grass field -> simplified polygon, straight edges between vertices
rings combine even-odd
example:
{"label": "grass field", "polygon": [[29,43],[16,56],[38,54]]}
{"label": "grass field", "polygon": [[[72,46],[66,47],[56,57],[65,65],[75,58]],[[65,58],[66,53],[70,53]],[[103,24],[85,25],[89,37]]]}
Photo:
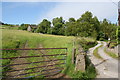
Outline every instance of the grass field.
{"label": "grass field", "polygon": [[[89,47],[93,47],[91,45],[95,46],[93,44],[89,45],[87,44],[91,43],[95,43],[95,40],[91,38],[85,38],[79,37],[77,40],[75,37],[71,36],[67,37],[68,36],[60,36],[45,34],[32,33],[30,32],[18,30],[6,29],[2,29],[2,48],[21,48],[26,42],[28,43],[28,47],[31,48],[35,48],[40,44],[45,48],[68,48],[67,55],[68,53],[67,57],[66,70],[65,70],[62,72],[68,75],[73,78],[94,78],[96,74],[94,68],[92,67],[91,66],[86,69],[87,71],[83,73],[74,71],[75,64],[71,64],[71,58],[72,50],[74,47],[79,45],[79,43],[82,43],[82,45],[85,50],[89,48]],[[7,52],[3,52],[2,55],[2,57],[10,57],[17,56],[17,52],[15,51],[8,53]],[[6,60],[2,62],[3,65],[11,63],[10,62],[10,60]],[[73,47],[73,41],[76,41],[76,43]],[[60,50],[56,51],[59,52],[59,51]],[[77,46],[76,48],[78,48]],[[5,70],[7,70],[6,68]],[[93,75],[90,75],[91,74]]]}

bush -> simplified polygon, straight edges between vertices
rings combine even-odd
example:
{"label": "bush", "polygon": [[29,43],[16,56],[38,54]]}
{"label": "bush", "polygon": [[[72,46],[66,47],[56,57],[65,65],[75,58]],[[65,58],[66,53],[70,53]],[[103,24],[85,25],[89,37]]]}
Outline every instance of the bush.
{"label": "bush", "polygon": [[90,48],[95,46],[97,43],[94,39],[94,41],[88,41],[84,39],[76,41],[79,42],[77,43],[81,45],[85,52]]}

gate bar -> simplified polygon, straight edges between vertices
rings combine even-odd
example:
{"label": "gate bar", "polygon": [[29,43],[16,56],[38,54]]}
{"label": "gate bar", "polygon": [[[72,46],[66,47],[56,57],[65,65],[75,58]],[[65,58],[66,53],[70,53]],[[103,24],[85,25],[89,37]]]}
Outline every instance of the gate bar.
{"label": "gate bar", "polygon": [[1,50],[40,50],[53,49],[68,49],[66,48],[17,48],[15,49],[0,49]]}
{"label": "gate bar", "polygon": [[52,55],[46,55],[34,56],[26,56],[16,57],[4,58],[0,58],[1,59],[10,59],[23,58],[29,58],[34,57],[38,57],[51,56],[56,56],[63,55],[67,55],[65,54],[56,54]]}
{"label": "gate bar", "polygon": [[64,59],[57,59],[53,60],[41,61],[33,62],[27,63],[15,64],[6,65],[2,66],[4,65],[0,66],[1,67],[11,66],[18,65],[29,64],[33,63],[37,63],[46,62],[57,61],[62,60],[66,60]]}
{"label": "gate bar", "polygon": [[46,67],[47,66],[51,66],[64,64],[66,63],[62,63],[58,64],[48,65],[37,67],[28,68],[16,70],[7,71],[7,72],[11,72],[24,70],[28,70],[38,68]]}
{"label": "gate bar", "polygon": [[[26,73],[13,76],[9,76],[12,77],[18,76],[27,75],[28,74],[41,72],[53,70],[57,69],[62,70],[64,68],[60,68],[58,67],[56,68],[55,68],[44,70],[39,71],[35,72],[30,72]],[[43,74],[44,74],[44,73],[43,72]]]}

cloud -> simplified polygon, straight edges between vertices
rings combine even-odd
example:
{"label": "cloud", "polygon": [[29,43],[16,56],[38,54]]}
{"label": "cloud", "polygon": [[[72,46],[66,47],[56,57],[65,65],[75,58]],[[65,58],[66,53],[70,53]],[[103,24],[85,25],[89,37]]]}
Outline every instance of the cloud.
{"label": "cloud", "polygon": [[68,2],[70,3],[66,2],[64,2],[59,4],[55,7],[42,17],[43,18],[47,18],[48,20],[52,20],[53,18],[62,16],[65,20],[67,20],[71,17],[73,17],[77,19],[81,17],[80,16],[86,11],[89,11],[93,13],[95,17],[96,15],[100,21],[101,20],[105,18],[107,18],[109,20],[113,21],[113,18],[117,23],[117,17],[118,13],[117,10],[118,12],[118,7],[112,3],[108,2],[102,2],[104,3],[97,2],[99,3],[95,2],[77,2],[79,3],[75,2]]}

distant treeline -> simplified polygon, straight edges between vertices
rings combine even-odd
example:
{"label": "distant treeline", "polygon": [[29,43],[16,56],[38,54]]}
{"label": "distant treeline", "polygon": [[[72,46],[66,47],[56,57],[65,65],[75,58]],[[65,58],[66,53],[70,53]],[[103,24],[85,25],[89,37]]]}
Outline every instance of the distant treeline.
{"label": "distant treeline", "polygon": [[[92,37],[98,40],[108,40],[106,39],[110,38],[114,40],[118,39],[119,37],[120,39],[120,35],[118,35],[120,32],[120,27],[118,26],[116,25],[118,24],[113,24],[107,20],[105,18],[103,21],[99,21],[97,17],[96,16],[92,16],[94,15],[90,12],[89,11],[85,12],[84,14],[82,14],[80,18],[76,20],[73,18],[69,18],[69,20],[67,21],[63,20],[63,18],[61,17],[53,18],[52,22],[48,21],[47,19],[43,19],[43,20],[40,24],[36,25],[38,26],[35,30],[35,28],[31,31],[36,33],[51,34],[58,35],[71,36],[75,36],[88,37]],[[29,24],[21,24],[22,25],[18,28],[26,31]]]}
{"label": "distant treeline", "polygon": [[9,27],[7,26],[12,27],[19,27],[19,25],[18,24],[14,25],[15,24],[10,24],[4,23],[0,21],[0,25],[3,25],[0,27],[5,26]]}

